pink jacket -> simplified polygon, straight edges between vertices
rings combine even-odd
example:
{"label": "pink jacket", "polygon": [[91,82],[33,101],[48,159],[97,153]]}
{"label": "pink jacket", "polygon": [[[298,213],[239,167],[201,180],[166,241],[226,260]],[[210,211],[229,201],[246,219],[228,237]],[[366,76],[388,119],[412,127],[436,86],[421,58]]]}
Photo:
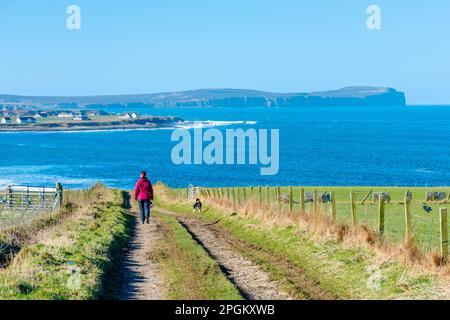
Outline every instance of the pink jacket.
{"label": "pink jacket", "polygon": [[154,198],[153,194],[153,190],[151,182],[146,178],[140,178],[136,184],[134,192],[134,196],[135,200],[153,200]]}

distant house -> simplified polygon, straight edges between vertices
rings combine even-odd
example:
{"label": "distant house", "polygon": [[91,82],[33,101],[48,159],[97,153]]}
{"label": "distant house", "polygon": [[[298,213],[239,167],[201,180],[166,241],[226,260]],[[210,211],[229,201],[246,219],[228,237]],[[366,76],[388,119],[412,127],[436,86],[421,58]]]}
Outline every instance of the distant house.
{"label": "distant house", "polygon": [[87,121],[91,119],[88,116],[84,115],[75,115],[77,116],[73,117],[73,121]]}
{"label": "distant house", "polygon": [[118,118],[123,119],[131,119],[131,115],[129,113],[125,113],[118,116],[120,117]]}
{"label": "distant house", "polygon": [[20,124],[35,123],[36,123],[36,119],[32,117],[17,117],[16,119],[16,123]]}
{"label": "distant house", "polygon": [[58,113],[57,117],[60,118],[71,118],[77,115],[73,114],[75,113],[69,112],[61,112],[59,113]]}
{"label": "distant house", "polygon": [[134,119],[138,118],[138,114],[135,112],[131,112],[133,113],[125,113],[120,115],[119,118],[122,119]]}
{"label": "distant house", "polygon": [[12,121],[10,117],[2,117],[1,119],[1,123],[4,124],[8,124],[12,123]]}
{"label": "distant house", "polygon": [[34,116],[34,118],[38,119],[43,118],[47,118],[48,116],[48,114],[43,112],[37,112]]}

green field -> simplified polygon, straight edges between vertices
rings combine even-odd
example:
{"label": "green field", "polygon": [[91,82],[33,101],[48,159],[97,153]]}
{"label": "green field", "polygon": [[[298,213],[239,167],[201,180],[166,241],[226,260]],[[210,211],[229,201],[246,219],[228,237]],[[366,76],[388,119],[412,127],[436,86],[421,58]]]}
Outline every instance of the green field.
{"label": "green field", "polygon": [[[214,225],[224,233],[230,234],[239,244],[234,248],[267,271],[275,281],[279,281],[283,288],[297,299],[302,296],[307,299],[344,299],[361,299],[365,300],[380,299],[447,299],[446,285],[441,283],[439,275],[428,269],[414,269],[394,258],[383,259],[369,247],[356,245],[345,246],[338,240],[315,235],[313,230],[309,230],[300,225],[285,224],[281,221],[278,223],[270,219],[266,221],[260,216],[241,214],[242,207],[238,208],[236,215],[230,209],[218,206],[214,199],[202,199],[206,209],[201,214],[192,213],[191,201],[171,199],[163,196],[157,199],[157,205],[182,215],[195,217],[202,220],[205,225]],[[375,290],[369,287],[370,270],[379,270],[382,277],[381,287]],[[182,190],[173,190],[174,195],[181,195]]]}
{"label": "green field", "polygon": [[[375,231],[378,231],[379,205],[373,199],[372,194],[362,205],[362,200],[369,191],[378,192],[386,192],[390,194],[391,201],[385,205],[385,228],[384,235],[387,239],[396,243],[402,243],[406,237],[405,214],[405,192],[410,191],[413,195],[413,200],[411,204],[411,209],[413,236],[415,243],[423,250],[427,252],[440,250],[440,219],[439,208],[445,208],[450,210],[450,201],[431,202],[427,204],[433,208],[429,214],[423,210],[422,205],[425,201],[427,192],[445,192],[449,195],[450,187],[335,187],[293,187],[293,212],[300,212],[300,192],[301,188],[313,195],[314,190],[320,193],[329,192],[335,192],[336,204],[336,218],[338,222],[349,224],[353,223],[350,195],[351,191],[355,193],[355,199],[358,224],[364,225]],[[266,206],[269,200],[270,206],[278,206],[277,187],[271,187],[268,194],[266,186],[262,186],[260,196],[258,187],[234,188],[236,203],[251,202],[261,202]],[[218,197],[219,192],[221,197],[232,200],[233,188],[201,189],[212,196]],[[317,209],[327,215],[331,215],[331,203],[317,203]],[[314,203],[305,203],[305,214],[314,214]],[[185,189],[172,190],[176,196],[185,198],[187,193]],[[280,187],[281,194],[289,194],[290,187]],[[289,203],[281,203],[282,207],[289,211]],[[450,227],[446,228],[450,234]]]}

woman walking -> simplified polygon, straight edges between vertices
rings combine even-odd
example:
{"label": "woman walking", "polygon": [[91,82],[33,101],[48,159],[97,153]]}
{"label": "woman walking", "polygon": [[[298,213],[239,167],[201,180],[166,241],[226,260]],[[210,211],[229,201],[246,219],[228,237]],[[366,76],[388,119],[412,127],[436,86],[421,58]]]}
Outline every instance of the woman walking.
{"label": "woman walking", "polygon": [[150,223],[150,211],[152,206],[152,202],[154,198],[152,184],[147,178],[147,173],[143,170],[140,175],[140,179],[137,181],[134,192],[134,196],[135,200],[139,202],[140,217],[141,223],[144,224],[145,222]]}

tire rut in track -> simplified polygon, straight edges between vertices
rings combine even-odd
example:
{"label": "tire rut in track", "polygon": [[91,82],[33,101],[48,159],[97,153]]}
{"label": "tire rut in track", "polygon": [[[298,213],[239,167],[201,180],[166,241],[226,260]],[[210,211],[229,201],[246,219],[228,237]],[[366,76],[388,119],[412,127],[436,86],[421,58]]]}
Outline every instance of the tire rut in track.
{"label": "tire rut in track", "polygon": [[288,294],[280,290],[278,283],[270,279],[269,275],[257,265],[246,258],[241,254],[232,249],[227,242],[221,241],[213,231],[206,225],[202,222],[198,220],[181,217],[172,212],[158,208],[159,212],[176,216],[178,221],[205,250],[218,264],[221,270],[240,292],[242,296],[248,300],[287,300],[292,298]]}

